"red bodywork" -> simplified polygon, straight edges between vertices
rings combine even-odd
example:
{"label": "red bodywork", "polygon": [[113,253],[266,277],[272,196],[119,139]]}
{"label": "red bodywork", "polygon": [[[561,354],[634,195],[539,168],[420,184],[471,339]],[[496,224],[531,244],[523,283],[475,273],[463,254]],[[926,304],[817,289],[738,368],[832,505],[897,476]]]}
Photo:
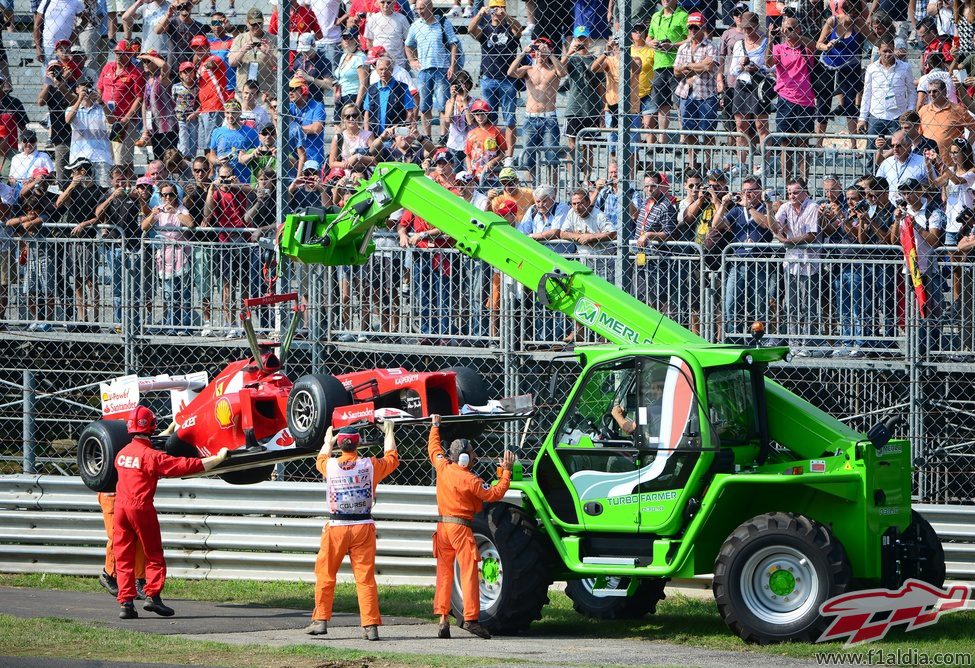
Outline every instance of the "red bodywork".
{"label": "red bodywork", "polygon": [[[281,371],[276,355],[267,353],[261,356],[266,368],[262,371],[250,359],[231,363],[186,406],[177,412],[176,421],[180,426],[176,432],[180,439],[196,447],[203,456],[215,454],[222,446],[233,450],[247,445],[246,430],[253,429],[255,440],[262,441],[278,434],[286,427],[286,407],[293,382]],[[285,431],[274,445],[280,447],[294,444]]]}
{"label": "red bodywork", "polygon": [[435,412],[447,415],[457,414],[459,410],[456,387],[456,374],[451,371],[429,372],[414,372],[401,368],[385,368],[360,371],[336,376],[351,393],[353,404],[337,409],[333,415],[333,426],[338,427],[364,421],[373,421],[373,410],[381,408],[392,408],[402,410],[415,417],[423,417]]}

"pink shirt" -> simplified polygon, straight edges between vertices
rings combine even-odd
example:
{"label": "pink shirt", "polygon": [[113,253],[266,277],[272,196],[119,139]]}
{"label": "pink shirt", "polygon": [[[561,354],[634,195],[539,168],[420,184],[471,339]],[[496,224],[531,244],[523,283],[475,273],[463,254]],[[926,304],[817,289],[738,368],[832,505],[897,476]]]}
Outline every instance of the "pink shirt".
{"label": "pink shirt", "polygon": [[776,78],[775,89],[780,96],[787,101],[805,107],[811,107],[815,105],[815,96],[811,81],[811,75],[813,64],[813,55],[803,46],[793,47],[784,42],[773,45],[772,52],[774,57]]}

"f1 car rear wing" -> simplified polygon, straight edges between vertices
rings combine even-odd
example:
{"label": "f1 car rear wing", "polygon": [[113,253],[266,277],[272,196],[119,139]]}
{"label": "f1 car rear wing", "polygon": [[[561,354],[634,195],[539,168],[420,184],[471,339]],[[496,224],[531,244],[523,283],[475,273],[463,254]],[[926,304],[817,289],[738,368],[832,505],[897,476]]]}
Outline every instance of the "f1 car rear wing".
{"label": "f1 car rear wing", "polygon": [[209,379],[205,370],[189,374],[172,376],[165,374],[149,377],[141,377],[134,375],[120,377],[99,385],[101,398],[103,419],[126,419],[131,411],[138,406],[142,395],[152,392],[170,391],[171,410],[174,416],[194,398],[207,384]]}

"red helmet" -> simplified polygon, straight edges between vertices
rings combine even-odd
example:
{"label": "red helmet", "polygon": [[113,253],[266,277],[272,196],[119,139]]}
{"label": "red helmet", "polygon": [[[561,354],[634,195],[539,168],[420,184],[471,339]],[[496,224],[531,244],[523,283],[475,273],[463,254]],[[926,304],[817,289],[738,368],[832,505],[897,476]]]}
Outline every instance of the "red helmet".
{"label": "red helmet", "polygon": [[129,434],[151,435],[155,433],[157,426],[155,414],[151,410],[144,406],[138,406],[130,412],[127,422],[127,429]]}

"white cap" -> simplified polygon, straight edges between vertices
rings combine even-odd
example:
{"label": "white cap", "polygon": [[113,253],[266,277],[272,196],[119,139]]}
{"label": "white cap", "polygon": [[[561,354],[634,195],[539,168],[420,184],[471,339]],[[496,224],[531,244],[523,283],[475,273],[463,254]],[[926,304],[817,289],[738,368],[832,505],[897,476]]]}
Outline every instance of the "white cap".
{"label": "white cap", "polygon": [[315,39],[314,33],[306,32],[299,35],[297,43],[298,49],[300,51],[306,51],[311,49],[314,47]]}
{"label": "white cap", "polygon": [[314,160],[307,160],[303,165],[302,170],[303,172],[308,170],[312,170],[319,171],[321,167],[318,161]]}

